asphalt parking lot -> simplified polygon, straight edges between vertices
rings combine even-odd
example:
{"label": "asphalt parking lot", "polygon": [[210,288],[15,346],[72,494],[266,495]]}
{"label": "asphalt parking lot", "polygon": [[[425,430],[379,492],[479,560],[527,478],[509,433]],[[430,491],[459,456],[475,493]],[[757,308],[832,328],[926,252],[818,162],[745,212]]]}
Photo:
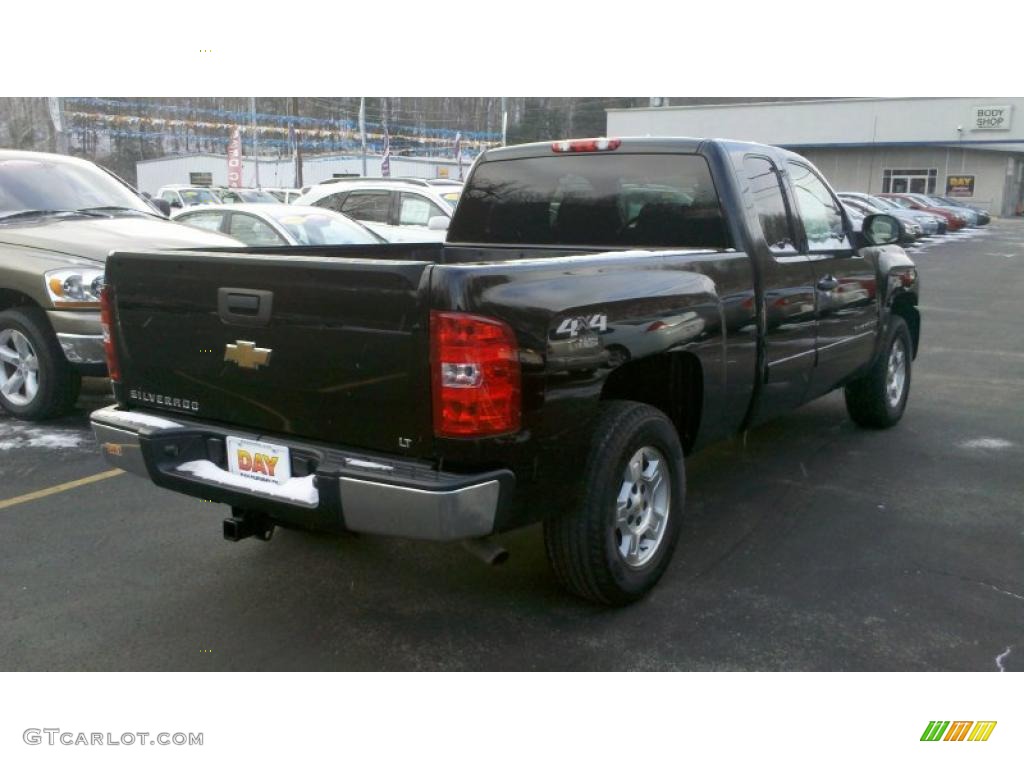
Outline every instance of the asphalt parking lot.
{"label": "asphalt parking lot", "polygon": [[642,669],[663,670],[1024,670],[1024,337],[1020,332],[1024,274],[1024,220],[1010,220],[913,248],[922,279],[922,352],[915,365],[909,407],[900,426],[886,432],[863,431],[849,421],[839,392],[690,459],[687,519],[674,563],[650,598],[625,610],[599,609],[561,593],[549,575],[537,527],[502,537],[512,556],[506,565],[489,569],[457,546],[368,538],[315,536],[279,530],[271,543],[222,541],[219,524],[228,509],[159,490],[141,478],[108,473],[87,428],[87,412],[106,403],[103,383],[91,382],[74,416],[41,427],[0,419],[0,670]]}

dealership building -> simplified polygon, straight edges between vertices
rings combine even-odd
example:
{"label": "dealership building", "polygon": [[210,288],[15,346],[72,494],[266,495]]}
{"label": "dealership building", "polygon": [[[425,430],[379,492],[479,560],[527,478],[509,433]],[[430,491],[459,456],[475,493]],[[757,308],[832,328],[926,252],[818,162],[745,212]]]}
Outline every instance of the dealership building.
{"label": "dealership building", "polygon": [[1021,215],[1024,205],[1024,98],[853,98],[730,104],[726,105],[609,109],[606,126],[608,136],[698,136],[754,141],[786,147],[812,160],[839,191],[933,193],[957,198],[1001,216]]}

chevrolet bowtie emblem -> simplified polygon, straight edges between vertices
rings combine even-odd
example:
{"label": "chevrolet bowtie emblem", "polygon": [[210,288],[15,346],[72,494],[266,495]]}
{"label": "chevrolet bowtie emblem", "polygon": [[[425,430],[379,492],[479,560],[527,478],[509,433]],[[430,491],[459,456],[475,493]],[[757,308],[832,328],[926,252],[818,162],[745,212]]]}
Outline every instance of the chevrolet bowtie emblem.
{"label": "chevrolet bowtie emblem", "polygon": [[238,340],[233,344],[226,344],[225,350],[224,361],[236,363],[239,367],[254,370],[261,366],[269,364],[272,350],[267,348],[260,348],[255,346],[255,342]]}

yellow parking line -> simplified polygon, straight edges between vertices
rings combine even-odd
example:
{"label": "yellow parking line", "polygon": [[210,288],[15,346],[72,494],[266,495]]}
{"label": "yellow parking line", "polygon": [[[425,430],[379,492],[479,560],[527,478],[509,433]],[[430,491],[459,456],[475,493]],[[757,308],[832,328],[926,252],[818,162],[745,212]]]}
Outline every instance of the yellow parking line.
{"label": "yellow parking line", "polygon": [[43,498],[89,484],[124,474],[124,470],[114,469],[89,476],[4,500],[0,500],[0,509],[4,509],[9,507]]}

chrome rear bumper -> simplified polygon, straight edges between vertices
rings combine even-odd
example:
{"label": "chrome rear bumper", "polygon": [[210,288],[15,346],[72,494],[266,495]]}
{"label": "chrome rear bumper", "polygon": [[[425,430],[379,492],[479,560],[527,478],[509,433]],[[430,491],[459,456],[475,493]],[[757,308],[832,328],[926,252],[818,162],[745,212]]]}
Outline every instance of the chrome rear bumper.
{"label": "chrome rear bumper", "polygon": [[[344,448],[229,430],[188,418],[111,406],[94,412],[90,419],[101,450],[111,465],[148,478],[158,485],[204,499],[230,504],[234,507],[256,509],[299,526],[341,529],[372,534],[442,541],[481,537],[493,533],[498,510],[507,502],[514,485],[514,476],[507,469],[472,475],[439,472],[420,462],[372,456]],[[290,448],[294,469],[297,460],[309,470],[283,485],[255,482],[227,472],[223,444],[228,434],[251,439],[261,439]]]}

